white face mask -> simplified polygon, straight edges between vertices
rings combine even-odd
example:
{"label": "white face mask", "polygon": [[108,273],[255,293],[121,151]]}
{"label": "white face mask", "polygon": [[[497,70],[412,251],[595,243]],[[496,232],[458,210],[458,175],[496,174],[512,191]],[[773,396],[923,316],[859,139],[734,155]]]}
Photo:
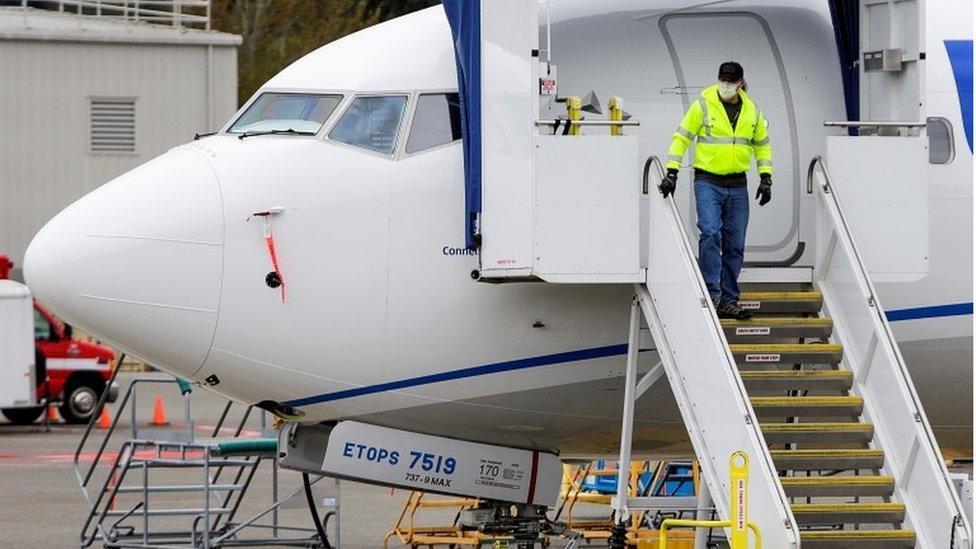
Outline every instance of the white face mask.
{"label": "white face mask", "polygon": [[724,100],[728,100],[732,98],[737,94],[738,88],[738,83],[731,83],[722,81],[718,81],[718,90],[720,97]]}

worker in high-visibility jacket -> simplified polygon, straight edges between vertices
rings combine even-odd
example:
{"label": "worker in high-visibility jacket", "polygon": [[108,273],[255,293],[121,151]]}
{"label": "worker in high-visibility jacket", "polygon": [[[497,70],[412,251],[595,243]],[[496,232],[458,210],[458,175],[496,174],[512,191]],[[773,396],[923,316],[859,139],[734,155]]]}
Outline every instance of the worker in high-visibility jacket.
{"label": "worker in high-visibility jacket", "polygon": [[699,266],[720,318],[746,319],[751,317],[751,312],[739,306],[738,278],[743,262],[749,211],[749,199],[746,174],[754,156],[761,181],[756,194],[760,206],[767,204],[772,198],[772,155],[767,122],[762,112],[746,93],[743,67],[737,62],[725,62],[719,67],[718,82],[702,91],[700,98],[693,102],[674,134],[669,151],[666,176],[658,187],[665,197],[675,192],[681,162],[689,145],[696,139],[694,158],[694,186],[699,228]]}

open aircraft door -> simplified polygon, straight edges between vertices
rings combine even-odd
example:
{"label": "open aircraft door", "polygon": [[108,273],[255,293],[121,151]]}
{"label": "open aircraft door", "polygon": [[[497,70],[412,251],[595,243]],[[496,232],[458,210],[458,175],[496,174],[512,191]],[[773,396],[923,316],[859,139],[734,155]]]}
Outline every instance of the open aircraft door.
{"label": "open aircraft door", "polygon": [[[737,60],[744,66],[749,93],[767,117],[774,154],[774,201],[760,209],[751,199],[751,212],[747,240],[747,263],[790,265],[800,258],[803,252],[800,231],[801,166],[793,100],[781,53],[768,24],[756,14],[745,12],[721,12],[717,13],[679,13],[662,16],[659,23],[673,63],[684,109],[697,99],[702,89],[715,82],[718,64],[726,60]],[[679,207],[694,211],[694,202],[690,193],[679,193]],[[750,200],[759,182],[754,168],[749,173]],[[693,226],[696,215],[683,214],[691,234],[697,234],[697,228]],[[691,178],[692,169],[682,170],[682,177]],[[686,162],[692,157],[689,151]]]}

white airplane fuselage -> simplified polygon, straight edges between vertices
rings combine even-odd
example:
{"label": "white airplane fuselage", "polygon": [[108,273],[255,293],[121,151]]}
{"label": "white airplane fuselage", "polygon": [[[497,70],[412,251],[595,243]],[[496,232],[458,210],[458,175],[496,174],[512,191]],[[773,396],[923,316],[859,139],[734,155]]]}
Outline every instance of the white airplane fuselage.
{"label": "white airplane fuselage", "polygon": [[[458,90],[451,33],[441,8],[435,7],[355,34],[308,54],[268,82],[254,97],[266,92],[342,94],[342,101],[316,136],[266,135],[244,138],[224,132],[177,148],[96,190],[59,214],[34,239],[24,265],[34,293],[63,318],[172,373],[206,383],[219,393],[249,403],[275,402],[301,411],[304,423],[356,419],[385,426],[509,446],[557,450],[566,455],[603,455],[617,451],[629,304],[634,290],[628,285],[485,284],[471,280],[479,257],[464,248],[462,144],[457,141],[409,155],[404,148],[419,94]],[[636,120],[643,154],[663,155],[684,109],[727,57],[742,61],[752,96],[769,117],[776,166],[774,202],[766,208],[753,207],[747,261],[785,261],[813,237],[813,199],[802,192],[807,161],[824,152],[824,119],[845,120],[842,85],[829,12],[808,2],[733,2],[682,12],[688,1],[654,2],[625,1],[553,3],[553,61],[558,67],[560,95],[620,95]],[[930,273],[913,281],[878,284],[887,311],[909,311],[894,327],[933,426],[944,448],[969,448],[972,441],[972,315],[943,316],[944,306],[972,303],[972,149],[967,143],[958,96],[940,88],[927,95],[926,113],[952,120],[957,154],[952,163],[929,167],[930,219]],[[380,154],[331,140],[328,133],[356,95],[406,95],[407,99],[393,155]],[[638,402],[635,448],[648,455],[689,455],[691,445],[667,384],[661,381]],[[265,236],[270,228],[286,290],[268,288],[265,278],[272,269]],[[945,50],[928,50],[928,73],[952,75]],[[686,221],[694,220],[686,169],[677,192]],[[647,337],[641,369],[654,363],[653,342]],[[812,266],[811,245],[792,264]],[[721,31],[740,38],[726,43]]]}

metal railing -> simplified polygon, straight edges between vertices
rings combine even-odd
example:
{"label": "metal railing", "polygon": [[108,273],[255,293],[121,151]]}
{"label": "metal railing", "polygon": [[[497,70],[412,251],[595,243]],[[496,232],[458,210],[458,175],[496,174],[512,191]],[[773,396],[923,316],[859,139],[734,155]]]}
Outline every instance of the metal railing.
{"label": "metal railing", "polygon": [[[638,297],[632,305],[621,439],[621,472],[629,465],[636,392],[637,351],[640,343],[639,317],[643,312],[701,465],[702,473],[720,516],[731,517],[731,505],[720,488],[729,471],[729,464],[717,458],[741,450],[753,457],[750,467],[756,483],[751,506],[755,522],[769,528],[763,535],[774,547],[796,547],[799,543],[799,529],[777,474],[744,385],[711,301],[674,199],[654,196],[649,200],[647,282],[634,286]],[[614,504],[620,518],[643,506],[642,498],[628,498],[626,494],[618,493]],[[658,157],[650,156],[645,164],[642,181],[644,193],[655,193],[649,179],[653,167],[662,178],[664,169]]]}
{"label": "metal railing", "polygon": [[83,16],[118,20],[135,23],[141,22],[164,25],[180,28],[196,28],[211,30],[211,0],[20,0],[20,5],[23,9],[31,7]]}
{"label": "metal railing", "polygon": [[[95,435],[96,420],[105,405],[105,392],[80,440],[73,459],[76,479],[88,506],[88,515],[80,532],[79,547],[90,547],[100,541],[107,548],[138,547],[142,549],[196,548],[288,546],[325,547],[315,529],[281,522],[279,513],[283,505],[298,499],[306,489],[300,487],[285,494],[280,491],[280,465],[276,454],[249,448],[238,453],[220,451],[221,442],[256,438],[246,429],[249,425],[260,430],[260,437],[270,438],[266,412],[254,419],[255,407],[245,406],[236,424],[229,417],[233,401],[226,401],[214,426],[196,425],[190,406],[192,384],[172,378],[140,378],[131,380],[115,408],[114,416],[106,430]],[[161,388],[178,386],[184,403],[184,420],[169,426],[145,426],[136,414],[139,388]],[[242,518],[245,509],[242,504],[256,478],[257,469],[266,461],[270,478],[270,503]],[[163,494],[199,494],[203,505],[187,506],[184,499],[166,499]],[[186,481],[194,469],[199,470],[199,480]],[[202,440],[193,435],[198,428],[206,431]],[[313,485],[325,477],[316,474],[309,482]],[[183,518],[184,529],[174,528],[179,518]],[[128,416],[130,424],[125,428],[119,421]],[[90,443],[94,452],[83,452]],[[118,447],[108,451],[113,442],[119,443]],[[163,529],[158,520],[169,521]]]}
{"label": "metal railing", "polygon": [[[89,484],[97,467],[101,463],[106,450],[123,414],[117,413],[104,433],[90,462],[86,467],[82,465],[82,455],[92,434],[105,405],[103,392],[102,399],[97,406],[76,448],[73,458],[74,470],[79,486],[90,505],[92,501],[92,495],[89,491]],[[116,411],[120,412],[129,407],[131,416],[130,423],[131,439],[136,439],[136,410],[137,390],[140,385],[177,385],[177,381],[173,379],[136,379],[130,383],[123,397],[116,406]],[[189,408],[185,407],[186,422],[189,428]],[[110,381],[115,381],[118,371],[117,368]],[[217,427],[222,427],[222,421]]]}
{"label": "metal railing", "polygon": [[867,127],[881,128],[881,127],[904,128],[924,128],[927,122],[921,121],[825,121],[823,125],[827,127],[854,128]]}
{"label": "metal railing", "polygon": [[839,128],[847,130],[855,135],[872,136],[918,136],[927,125],[926,121],[901,121],[894,120],[890,121],[825,121],[823,125],[828,128]]}
{"label": "metal railing", "polygon": [[[919,547],[950,547],[953,541],[960,547],[972,547],[972,529],[949,477],[938,445],[869,274],[823,159],[818,156],[812,159],[808,169],[808,186],[817,188],[820,205],[817,222],[818,255],[814,279],[823,297],[825,310],[834,322],[836,334],[845,351],[845,363],[854,375],[856,393],[864,397],[866,421],[874,425],[877,445],[885,451],[884,469],[895,478],[897,499],[906,504],[910,526],[916,531]],[[818,171],[822,178],[813,185]]]}

